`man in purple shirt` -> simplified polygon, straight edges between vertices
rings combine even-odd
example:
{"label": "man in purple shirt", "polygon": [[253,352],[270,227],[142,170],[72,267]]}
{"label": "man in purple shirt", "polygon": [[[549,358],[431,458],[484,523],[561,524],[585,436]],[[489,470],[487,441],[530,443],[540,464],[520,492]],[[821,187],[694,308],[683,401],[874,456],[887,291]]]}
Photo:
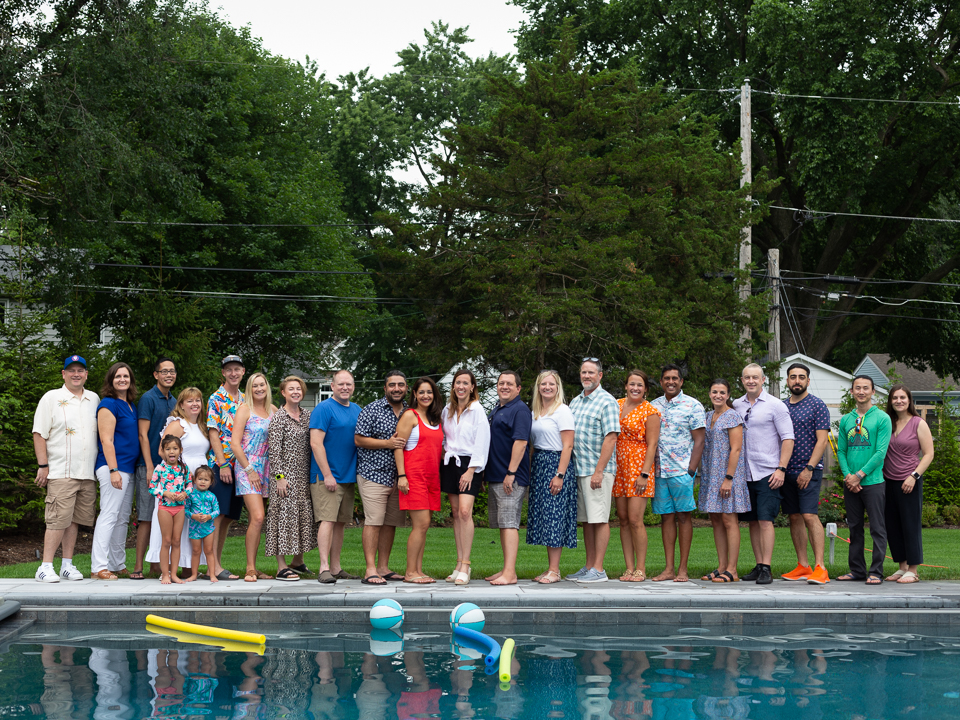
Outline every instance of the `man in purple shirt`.
{"label": "man in purple shirt", "polygon": [[773,523],[780,510],[781,490],[785,478],[786,468],[794,449],[794,432],[789,412],[782,402],[763,390],[765,378],[762,368],[756,364],[750,364],[743,369],[741,380],[747,394],[733,402],[733,406],[744,420],[744,449],[748,470],[748,487],[752,510],[739,514],[739,520],[749,522],[751,543],[756,561],[755,568],[741,578],[745,581],[756,581],[759,585],[772,583],[771,564],[775,535]]}

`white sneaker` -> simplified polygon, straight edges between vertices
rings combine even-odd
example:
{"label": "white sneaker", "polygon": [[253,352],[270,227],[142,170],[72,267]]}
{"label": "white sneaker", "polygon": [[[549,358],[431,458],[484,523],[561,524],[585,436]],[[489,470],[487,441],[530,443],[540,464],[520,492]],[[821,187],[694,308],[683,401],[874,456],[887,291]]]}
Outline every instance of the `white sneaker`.
{"label": "white sneaker", "polygon": [[588,569],[585,565],[584,567],[575,572],[570,574],[565,577],[566,580],[578,580],[587,573]]}
{"label": "white sneaker", "polygon": [[45,569],[42,566],[36,571],[35,578],[38,582],[47,583],[57,583],[61,580],[54,570],[53,571]]}
{"label": "white sneaker", "polygon": [[72,566],[61,567],[61,569],[59,577],[65,580],[74,581],[84,580],[84,575],[75,566],[71,565]]}
{"label": "white sneaker", "polygon": [[591,568],[578,579],[577,582],[582,583],[592,583],[607,582],[608,578],[605,571],[599,571],[593,568]]}

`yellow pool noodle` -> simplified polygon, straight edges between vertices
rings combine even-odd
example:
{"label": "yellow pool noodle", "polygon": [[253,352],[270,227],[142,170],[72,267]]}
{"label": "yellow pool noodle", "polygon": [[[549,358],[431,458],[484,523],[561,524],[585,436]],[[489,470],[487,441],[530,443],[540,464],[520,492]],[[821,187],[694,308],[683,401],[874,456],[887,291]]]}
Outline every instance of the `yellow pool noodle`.
{"label": "yellow pool noodle", "polygon": [[248,643],[265,644],[265,635],[218,628],[162,618],[151,614],[146,616],[146,623],[178,631]]}
{"label": "yellow pool noodle", "polygon": [[512,639],[506,639],[503,644],[499,660],[499,678],[502,683],[509,683],[511,679],[511,664],[515,649],[515,641]]}
{"label": "yellow pool noodle", "polygon": [[262,656],[265,651],[265,646],[216,638],[178,631],[148,624],[145,629],[152,633],[174,638],[179,642],[219,647],[228,652],[251,652]]}

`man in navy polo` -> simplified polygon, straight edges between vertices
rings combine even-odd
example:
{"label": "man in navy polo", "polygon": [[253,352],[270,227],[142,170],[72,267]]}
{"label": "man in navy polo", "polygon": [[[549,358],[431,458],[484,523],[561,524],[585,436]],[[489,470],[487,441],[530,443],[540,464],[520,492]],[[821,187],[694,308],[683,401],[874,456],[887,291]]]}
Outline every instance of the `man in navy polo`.
{"label": "man in navy polo", "polygon": [[488,485],[488,510],[489,528],[499,528],[504,561],[501,571],[485,579],[493,585],[517,584],[516,563],[519,544],[519,530],[523,500],[530,481],[527,450],[532,424],[532,414],[529,408],[519,397],[521,384],[519,374],[508,369],[500,374],[497,384],[499,403],[488,416],[491,428],[490,451],[486,468],[486,481]]}
{"label": "man in navy polo", "polygon": [[154,375],[157,384],[141,396],[137,405],[139,440],[144,464],[136,467],[135,482],[137,517],[138,521],[134,570],[130,574],[130,579],[143,579],[143,563],[150,537],[155,498],[149,491],[149,485],[154,469],[161,461],[159,453],[160,433],[176,404],[176,399],[170,391],[176,381],[177,375],[174,361],[167,357],[160,357],[155,364]]}

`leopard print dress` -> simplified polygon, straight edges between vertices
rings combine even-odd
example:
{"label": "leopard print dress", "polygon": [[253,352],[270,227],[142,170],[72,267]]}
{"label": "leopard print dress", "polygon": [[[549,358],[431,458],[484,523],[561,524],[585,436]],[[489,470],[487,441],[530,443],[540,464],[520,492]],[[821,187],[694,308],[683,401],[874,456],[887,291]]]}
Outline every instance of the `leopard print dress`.
{"label": "leopard print dress", "polygon": [[[265,555],[270,556],[303,554],[317,547],[317,525],[314,521],[314,517],[309,484],[311,453],[309,434],[309,423],[310,413],[301,409],[299,421],[293,419],[282,407],[274,416],[269,429],[269,458],[273,477],[270,484],[270,501],[265,524]],[[286,498],[280,498],[277,494],[276,474],[283,474],[287,480],[288,494]]]}

